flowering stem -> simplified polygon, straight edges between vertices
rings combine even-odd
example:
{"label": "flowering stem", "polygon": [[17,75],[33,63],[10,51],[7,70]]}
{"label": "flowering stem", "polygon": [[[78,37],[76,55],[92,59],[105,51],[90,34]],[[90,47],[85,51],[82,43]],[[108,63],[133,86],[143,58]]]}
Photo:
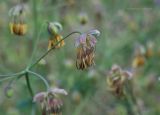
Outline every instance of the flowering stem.
{"label": "flowering stem", "polygon": [[37,26],[38,28],[38,23],[36,22],[38,22],[37,18],[38,20],[37,16],[38,18],[37,7],[37,0],[33,0],[33,7],[32,7],[34,19],[34,37],[37,38],[38,33]]}
{"label": "flowering stem", "polygon": [[141,115],[141,111],[137,108],[139,107],[134,108],[134,106],[137,106],[136,99],[134,97],[133,93],[132,84],[130,83],[129,85],[127,82],[126,87],[126,92],[129,92],[125,94],[125,97],[127,102],[129,106],[130,107],[126,107],[131,109],[130,112],[132,112],[133,115],[137,114],[135,115]]}
{"label": "flowering stem", "polygon": [[6,77],[4,78],[9,77],[13,77],[21,75],[25,73],[25,71],[21,71],[21,72],[11,74],[1,75],[0,74],[0,78],[2,77]]}
{"label": "flowering stem", "polygon": [[12,79],[16,77],[19,77],[17,76],[10,76],[8,77],[2,78],[1,77],[0,82],[7,80]]}
{"label": "flowering stem", "polygon": [[0,75],[0,80],[1,78],[0,82],[6,80],[14,78],[19,76],[20,77],[23,75],[25,75],[27,86],[30,93],[33,98],[33,93],[30,83],[29,78],[29,74],[31,74],[38,77],[43,81],[47,88],[47,91],[49,89],[49,85],[47,81],[45,80],[43,76],[39,75],[39,74],[29,70],[33,67],[42,59],[48,54],[50,54],[48,53],[52,51],[51,50],[55,48],[59,43],[69,37],[70,35],[78,33],[79,34],[81,34],[81,32],[75,31],[71,33],[66,36],[58,42],[50,49],[47,51],[40,57],[32,64],[23,71],[17,73],[5,75]]}
{"label": "flowering stem", "polygon": [[23,72],[19,72],[14,74],[2,75],[0,75],[1,76],[0,81],[1,82],[6,80],[15,78],[16,77],[20,77],[25,74],[25,71],[21,71]]}
{"label": "flowering stem", "polygon": [[33,97],[33,93],[29,79],[28,71],[27,73],[26,71],[25,75],[27,86],[30,93],[31,97]]}
{"label": "flowering stem", "polygon": [[28,70],[28,73],[38,77],[42,80],[47,88],[47,91],[49,89],[49,85],[47,81],[48,80],[43,79],[45,78],[39,74],[32,71]]}
{"label": "flowering stem", "polygon": [[69,34],[58,42],[50,49],[46,52],[39,58],[30,66],[28,68],[30,69],[34,66],[42,59],[47,55],[48,55],[49,52],[51,52],[51,50],[55,48],[59,43],[67,38],[71,35],[76,33],[81,34],[80,32],[76,31],[74,32],[73,32]]}
{"label": "flowering stem", "polygon": [[[125,98],[126,101],[124,105],[126,106],[127,112],[129,115],[135,115],[135,110],[133,109],[134,107],[134,105],[129,95],[127,94],[126,93]],[[138,115],[137,113],[136,115]]]}

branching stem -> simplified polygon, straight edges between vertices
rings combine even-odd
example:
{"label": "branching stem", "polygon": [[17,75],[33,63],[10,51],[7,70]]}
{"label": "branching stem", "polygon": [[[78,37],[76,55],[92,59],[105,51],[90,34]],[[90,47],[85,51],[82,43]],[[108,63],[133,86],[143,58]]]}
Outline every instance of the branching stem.
{"label": "branching stem", "polygon": [[28,72],[26,72],[25,75],[27,86],[30,93],[31,97],[33,97],[33,90],[32,90],[29,78]]}
{"label": "branching stem", "polygon": [[55,48],[58,44],[67,38],[71,35],[76,33],[81,34],[80,32],[76,31],[74,32],[73,32],[69,34],[58,42],[50,49],[47,51],[39,58],[32,64],[30,65],[32,66],[27,67],[30,69],[34,66],[42,59],[46,56],[47,56],[50,51],[51,53],[51,50]]}

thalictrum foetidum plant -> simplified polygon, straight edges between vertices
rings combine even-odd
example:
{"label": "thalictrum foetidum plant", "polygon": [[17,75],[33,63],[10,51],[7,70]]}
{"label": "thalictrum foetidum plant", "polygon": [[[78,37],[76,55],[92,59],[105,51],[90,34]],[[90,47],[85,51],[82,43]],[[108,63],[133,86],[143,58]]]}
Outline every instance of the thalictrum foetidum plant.
{"label": "thalictrum foetidum plant", "polygon": [[[68,36],[62,37],[61,33],[60,33],[63,29],[62,25],[58,22],[48,22],[46,23],[47,27],[46,30],[48,31],[49,37],[48,45],[48,49],[43,55],[39,57],[34,61],[32,63],[33,56],[37,47],[36,45],[31,56],[31,61],[25,69],[17,73],[10,74],[4,75],[0,75],[0,80],[1,82],[6,80],[13,79],[18,79],[25,76],[26,80],[27,86],[31,96],[33,98],[33,102],[39,102],[41,106],[43,115],[49,114],[49,115],[53,114],[58,115],[62,114],[61,108],[63,104],[63,103],[59,95],[62,94],[67,96],[67,92],[63,89],[55,88],[51,88],[47,80],[43,76],[38,73],[35,72],[31,69],[34,67],[46,56],[53,50],[55,50],[63,47],[65,43],[64,40],[68,38],[72,35],[74,34],[78,34],[79,35],[75,41],[75,46],[77,50],[77,60],[75,61],[77,69],[79,69],[83,70],[88,68],[94,65],[95,50],[95,46],[97,41],[97,39],[100,34],[101,33],[97,30],[91,30],[85,33],[82,33],[78,31],[76,31],[72,32],[67,35]],[[18,36],[22,36],[22,38],[24,34],[27,34],[27,24],[26,24],[24,19],[26,19],[25,12],[25,6],[24,4],[20,4],[10,9],[9,13],[12,19],[9,25],[10,25],[10,30],[12,34]],[[29,79],[31,75],[38,78],[42,80],[46,87],[46,91],[41,92],[36,94],[34,94],[30,83],[30,79]],[[9,86],[6,90],[6,95],[10,96],[10,90],[9,90],[12,83],[12,81]],[[37,38],[37,42],[38,40],[40,38]],[[34,44],[37,45],[37,44],[38,43]],[[29,27],[28,30],[29,32]],[[46,48],[47,50],[47,45]]]}

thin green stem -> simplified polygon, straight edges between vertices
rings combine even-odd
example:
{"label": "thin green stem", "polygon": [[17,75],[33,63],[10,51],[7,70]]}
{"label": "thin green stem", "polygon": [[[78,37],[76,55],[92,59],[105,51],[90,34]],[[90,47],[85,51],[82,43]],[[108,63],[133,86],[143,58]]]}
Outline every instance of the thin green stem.
{"label": "thin green stem", "polygon": [[36,110],[35,105],[36,104],[32,103],[32,108],[31,115],[36,115]]}
{"label": "thin green stem", "polygon": [[22,71],[20,72],[11,74],[1,75],[0,74],[0,78],[3,77],[16,76],[18,76],[25,73],[26,72]]}
{"label": "thin green stem", "polygon": [[37,36],[37,39],[36,39],[34,47],[30,60],[28,67],[31,65],[33,58],[38,46],[38,44],[40,37],[44,24],[46,24],[46,22],[42,24],[40,30],[40,31]]}
{"label": "thin green stem", "polygon": [[[38,34],[38,29],[37,31],[38,26],[38,22],[37,18],[38,20],[37,16],[38,18],[37,9],[37,5],[36,0],[32,0],[32,5],[33,3],[32,9],[33,15],[33,19],[34,31],[33,38],[37,38],[35,42],[32,42],[32,46],[33,48],[34,46],[33,51],[31,55],[31,59],[33,58],[33,53],[35,53],[35,47],[37,47],[38,39],[39,41]],[[29,64],[31,64],[31,60],[30,60]],[[36,46],[33,44],[36,43]],[[34,41],[34,40],[35,39],[31,40]]]}
{"label": "thin green stem", "polygon": [[33,7],[32,7],[34,19],[34,37],[37,38],[38,32],[37,28],[38,24],[37,22],[39,21],[37,21],[38,17],[37,19],[38,16],[37,11],[37,5],[36,0],[33,0]]}
{"label": "thin green stem", "polygon": [[31,97],[33,97],[33,90],[32,90],[29,78],[28,72],[26,72],[25,75],[25,77],[28,89],[30,93]]}
{"label": "thin green stem", "polygon": [[125,96],[125,102],[126,100],[125,104],[127,111],[128,115],[137,115],[135,112],[134,108],[133,110],[134,106],[134,105],[129,95],[127,93]]}
{"label": "thin green stem", "polygon": [[42,80],[47,88],[47,91],[49,89],[49,85],[47,81],[44,77],[39,74],[32,71],[28,70],[28,73],[38,77]]}
{"label": "thin green stem", "polygon": [[67,38],[71,35],[76,33],[81,34],[80,32],[76,31],[74,32],[73,32],[69,34],[58,42],[50,49],[44,53],[41,57],[36,60],[29,68],[30,69],[34,66],[42,59],[50,52],[51,52],[51,50],[55,48],[59,43]]}
{"label": "thin green stem", "polygon": [[16,77],[18,76],[8,76],[10,77],[2,78],[1,78],[0,82],[4,81],[15,78]]}
{"label": "thin green stem", "polygon": [[0,82],[3,81],[14,78],[18,76],[21,76],[25,74],[26,72],[27,71],[33,67],[42,59],[50,52],[51,52],[51,50],[55,48],[59,43],[67,38],[71,35],[76,33],[81,34],[81,32],[76,31],[74,32],[73,32],[69,34],[61,40],[58,42],[50,49],[46,52],[32,64],[23,71],[17,73],[2,75],[0,75],[0,80],[1,78]]}
{"label": "thin green stem", "polygon": [[[3,78],[0,78],[0,82],[11,79],[18,77],[20,77],[26,73],[24,72],[20,73],[20,71],[18,75],[18,73],[16,74],[4,75],[3,74]],[[1,76],[2,76],[2,75],[1,74]]]}
{"label": "thin green stem", "polygon": [[[133,115],[141,115],[141,113],[138,108],[137,105],[137,104],[134,99],[133,96],[133,91],[131,81],[129,85],[129,83],[126,83],[126,95],[125,93],[126,100],[129,106],[129,108],[128,106],[126,107],[131,109],[130,111],[131,111]],[[136,106],[136,109],[134,109],[134,106]]]}
{"label": "thin green stem", "polygon": [[133,90],[133,86],[132,82],[128,83],[127,82],[127,86],[129,93],[130,100],[132,101],[132,103],[136,106],[135,110],[136,108],[135,112],[136,110],[137,115],[141,115],[142,114],[141,111],[137,105],[136,96],[135,98]]}

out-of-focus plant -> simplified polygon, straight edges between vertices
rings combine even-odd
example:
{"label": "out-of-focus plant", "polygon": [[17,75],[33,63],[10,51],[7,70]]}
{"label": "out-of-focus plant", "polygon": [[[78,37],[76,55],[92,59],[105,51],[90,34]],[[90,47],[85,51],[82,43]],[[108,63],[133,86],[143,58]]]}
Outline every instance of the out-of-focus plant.
{"label": "out-of-focus plant", "polygon": [[154,56],[155,53],[154,48],[154,43],[150,41],[147,41],[146,45],[142,45],[140,44],[136,45],[134,53],[134,57],[132,63],[132,67],[135,68],[141,67],[145,65],[145,64],[148,60],[149,59]]}
{"label": "out-of-focus plant", "polygon": [[112,92],[117,98],[123,101],[124,105],[125,105],[128,112],[128,114],[133,115],[137,114],[136,115],[140,114],[140,112],[138,108],[134,109],[135,104],[137,104],[136,101],[135,96],[133,94],[132,83],[129,81],[132,80],[133,74],[131,72],[121,69],[121,67],[117,65],[113,65],[111,69],[107,75],[107,84],[108,90]]}
{"label": "out-of-focus plant", "polygon": [[114,94],[118,97],[123,97],[125,94],[125,84],[127,81],[127,80],[131,79],[132,75],[130,72],[122,70],[118,65],[113,65],[107,76],[106,80],[107,80],[108,89]]}

